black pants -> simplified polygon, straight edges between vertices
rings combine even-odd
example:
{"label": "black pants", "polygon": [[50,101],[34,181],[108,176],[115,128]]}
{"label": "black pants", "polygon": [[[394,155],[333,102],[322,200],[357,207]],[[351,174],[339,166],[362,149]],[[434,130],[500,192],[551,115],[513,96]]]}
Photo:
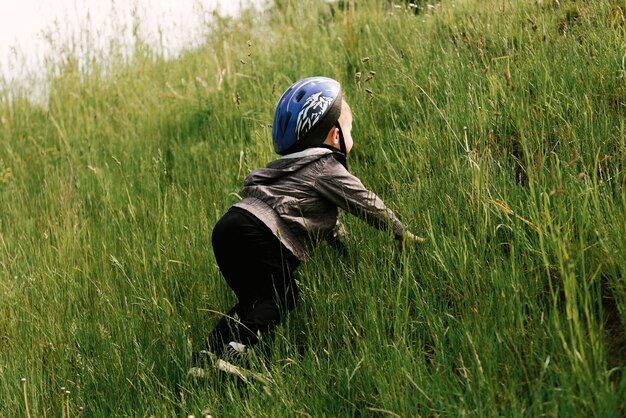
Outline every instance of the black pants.
{"label": "black pants", "polygon": [[212,243],[215,256],[220,269],[227,283],[238,298],[238,302],[226,315],[221,318],[207,340],[208,349],[214,352],[232,340],[250,346],[256,345],[259,336],[269,333],[280,320],[282,315],[294,308],[298,297],[298,290],[292,275],[300,262],[258,218],[243,210],[232,207],[215,225],[212,235]]}

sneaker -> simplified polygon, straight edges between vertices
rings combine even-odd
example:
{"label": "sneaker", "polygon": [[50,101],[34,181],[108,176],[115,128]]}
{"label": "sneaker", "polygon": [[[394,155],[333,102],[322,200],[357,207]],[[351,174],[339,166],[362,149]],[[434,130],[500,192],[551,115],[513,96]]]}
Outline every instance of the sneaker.
{"label": "sneaker", "polygon": [[188,372],[188,376],[201,379],[207,379],[212,377],[211,369],[216,369],[237,376],[246,382],[250,378],[254,378],[264,381],[268,381],[262,376],[258,375],[243,367],[247,358],[246,345],[234,341],[224,346],[224,350],[221,358],[207,350],[192,353],[192,366]]}
{"label": "sneaker", "polygon": [[247,356],[246,349],[246,345],[233,341],[231,341],[225,346],[224,351],[222,358],[227,362],[235,366],[241,366],[245,361]]}

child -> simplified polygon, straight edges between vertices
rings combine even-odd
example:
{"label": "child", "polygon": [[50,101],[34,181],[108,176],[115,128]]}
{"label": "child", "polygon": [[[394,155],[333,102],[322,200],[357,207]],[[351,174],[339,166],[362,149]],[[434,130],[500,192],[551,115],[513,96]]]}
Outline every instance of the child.
{"label": "child", "polygon": [[222,352],[222,359],[237,366],[245,359],[246,349],[253,346],[279,322],[282,314],[292,310],[298,297],[298,290],[293,274],[301,262],[305,261],[310,250],[324,239],[335,244],[343,229],[337,220],[339,207],[380,229],[391,228],[397,240],[420,242],[424,239],[412,235],[378,197],[363,186],[359,179],[348,172],[345,160],[353,145],[351,134],[352,116],[350,108],[342,97],[339,82],[325,77],[311,77],[300,80],[287,89],[279,101],[275,113],[272,136],[275,151],[283,157],[269,163],[266,167],[254,170],[245,179],[241,201],[235,204],[216,224],[212,234],[212,245],[217,262],[226,281],[238,298],[238,303],[219,321],[207,340],[207,349],[196,354],[195,361],[199,363],[202,357],[217,358],[213,353]]}

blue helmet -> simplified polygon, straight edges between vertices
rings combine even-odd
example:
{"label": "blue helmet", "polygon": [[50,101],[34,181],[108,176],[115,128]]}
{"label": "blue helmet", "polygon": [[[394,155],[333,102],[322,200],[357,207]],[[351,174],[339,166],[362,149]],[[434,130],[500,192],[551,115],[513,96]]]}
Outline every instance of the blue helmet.
{"label": "blue helmet", "polygon": [[284,155],[322,144],[331,128],[336,125],[341,111],[342,96],[340,84],[332,79],[320,76],[305,78],[296,82],[285,91],[278,102],[275,113],[272,133],[274,149],[279,154]]}

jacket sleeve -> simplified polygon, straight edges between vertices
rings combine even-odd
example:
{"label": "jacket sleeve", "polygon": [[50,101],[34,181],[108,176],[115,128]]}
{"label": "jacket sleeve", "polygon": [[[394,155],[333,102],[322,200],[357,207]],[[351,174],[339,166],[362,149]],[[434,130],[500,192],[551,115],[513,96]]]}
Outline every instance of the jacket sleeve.
{"label": "jacket sleeve", "polygon": [[347,212],[358,217],[374,227],[382,230],[391,228],[396,238],[402,238],[405,229],[402,223],[377,195],[367,189],[357,177],[349,173],[345,167],[335,160],[328,158],[315,181],[315,188],[323,197]]}

